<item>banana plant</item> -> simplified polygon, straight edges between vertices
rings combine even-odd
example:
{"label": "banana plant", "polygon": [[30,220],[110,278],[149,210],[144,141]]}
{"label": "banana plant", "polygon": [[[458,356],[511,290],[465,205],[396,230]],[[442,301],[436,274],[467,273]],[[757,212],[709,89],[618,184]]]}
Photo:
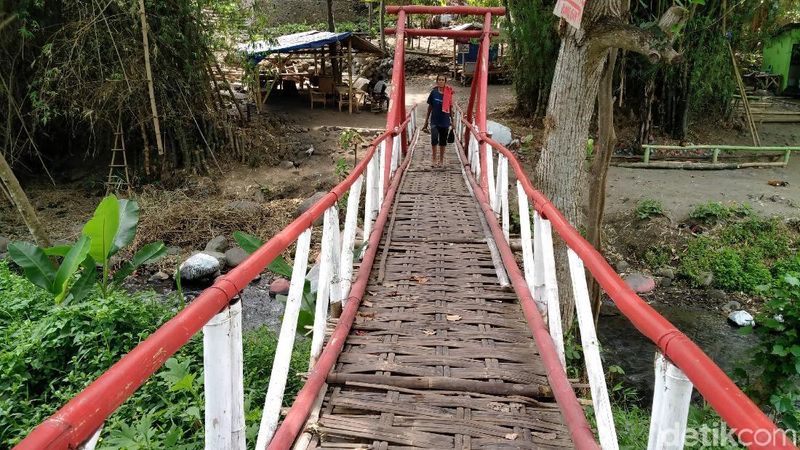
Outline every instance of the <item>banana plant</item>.
{"label": "banana plant", "polygon": [[[51,247],[43,249],[27,242],[13,242],[9,244],[9,253],[16,264],[22,268],[29,281],[54,295],[57,305],[65,301],[79,301],[86,296],[97,281],[97,268],[101,266],[102,274],[100,286],[103,296],[121,286],[124,279],[145,263],[152,262],[163,256],[167,252],[163,242],[156,242],[144,246],[135,254],[131,260],[126,262],[111,276],[110,269],[110,258],[133,241],[139,219],[139,205],[135,202],[111,195],[104,198],[96,209],[91,219],[84,225],[80,239],[74,244]],[[58,265],[53,262],[60,257],[62,262]]]}

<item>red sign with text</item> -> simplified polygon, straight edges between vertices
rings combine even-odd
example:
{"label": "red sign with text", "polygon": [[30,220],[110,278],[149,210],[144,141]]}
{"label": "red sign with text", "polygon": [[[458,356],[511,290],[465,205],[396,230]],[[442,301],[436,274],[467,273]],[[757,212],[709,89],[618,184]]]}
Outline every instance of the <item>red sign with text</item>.
{"label": "red sign with text", "polygon": [[555,7],[554,12],[555,15],[562,18],[575,28],[579,29],[585,3],[585,0],[558,0]]}

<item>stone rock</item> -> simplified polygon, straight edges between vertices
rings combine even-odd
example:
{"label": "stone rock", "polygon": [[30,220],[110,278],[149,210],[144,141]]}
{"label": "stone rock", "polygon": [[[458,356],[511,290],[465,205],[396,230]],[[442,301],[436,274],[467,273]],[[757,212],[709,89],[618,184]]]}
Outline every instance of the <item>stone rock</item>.
{"label": "stone rock", "polygon": [[10,259],[8,255],[8,253],[2,252],[0,252],[0,260],[3,260]]}
{"label": "stone rock", "polygon": [[242,263],[249,255],[246,251],[239,247],[234,247],[227,250],[224,255],[226,262],[229,267],[235,267]]}
{"label": "stone rock", "polygon": [[671,285],[673,280],[671,279],[673,278],[665,277],[661,277],[659,280],[659,286],[666,287],[672,286]]}
{"label": "stone rock", "polygon": [[616,263],[616,271],[619,273],[623,273],[627,271],[630,267],[630,266],[626,261],[622,260]]}
{"label": "stone rock", "polygon": [[303,201],[297,208],[295,213],[295,217],[298,217],[310,209],[313,205],[319,201],[328,194],[328,192],[322,191],[318,191],[309,198]]}
{"label": "stone rock", "polygon": [[504,146],[510,145],[513,139],[511,129],[508,127],[499,123],[489,120],[487,122],[487,131],[492,134],[492,139],[497,142]]}
{"label": "stone rock", "polygon": [[208,242],[205,247],[205,252],[217,252],[221,253],[226,251],[229,247],[228,239],[224,236],[220,235],[215,237]]}
{"label": "stone rock", "polygon": [[629,287],[638,293],[646,293],[652,291],[655,287],[655,282],[653,278],[640,273],[634,272],[623,277],[623,279]]}
{"label": "stone rock", "polygon": [[170,256],[174,256],[179,255],[181,251],[181,247],[169,246],[166,251],[166,255]]}
{"label": "stone rock", "polygon": [[704,272],[699,275],[700,283],[702,286],[707,287],[711,286],[714,280],[713,273],[709,272]]}
{"label": "stone rock", "polygon": [[180,265],[179,270],[180,275],[183,280],[191,281],[198,280],[205,278],[212,277],[220,270],[220,261],[216,258],[205,253],[198,253],[190,257]]}
{"label": "stone rock", "polygon": [[214,258],[219,262],[220,266],[221,267],[222,267],[226,264],[225,254],[221,252],[211,251],[204,251],[202,252],[198,252],[209,256],[210,256]]}
{"label": "stone rock", "polygon": [[158,271],[149,278],[150,283],[151,282],[162,282],[168,280],[170,277],[170,275],[162,271]]}
{"label": "stone rock", "polygon": [[730,301],[723,305],[722,308],[723,312],[730,314],[731,312],[736,311],[741,309],[741,305],[739,302],[735,301]]}
{"label": "stone rock", "polygon": [[285,295],[289,292],[290,283],[288,279],[282,278],[276,278],[270,285],[269,291],[271,295],[275,296],[276,295]]}
{"label": "stone rock", "polygon": [[227,206],[228,208],[245,212],[256,212],[261,210],[261,205],[253,201],[249,200],[237,200],[230,202]]}
{"label": "stone rock", "polygon": [[280,166],[283,170],[284,169],[290,170],[295,168],[295,164],[291,161],[287,160],[280,162]]}
{"label": "stone rock", "polygon": [[732,311],[728,316],[728,320],[734,324],[740,327],[747,326],[751,326],[756,325],[753,316],[749,313],[743,310]]}
{"label": "stone rock", "polygon": [[9,240],[6,238],[2,236],[0,236],[0,253],[4,253],[8,250],[7,249],[9,243]]}
{"label": "stone rock", "polygon": [[[728,298],[728,295],[723,291],[719,289],[712,289],[708,291],[708,295],[711,299],[720,301],[724,300]],[[735,308],[733,309],[737,309],[739,308]]]}
{"label": "stone rock", "polygon": [[656,271],[655,275],[661,277],[666,278],[673,279],[675,278],[675,274],[673,269],[669,267],[661,267]]}

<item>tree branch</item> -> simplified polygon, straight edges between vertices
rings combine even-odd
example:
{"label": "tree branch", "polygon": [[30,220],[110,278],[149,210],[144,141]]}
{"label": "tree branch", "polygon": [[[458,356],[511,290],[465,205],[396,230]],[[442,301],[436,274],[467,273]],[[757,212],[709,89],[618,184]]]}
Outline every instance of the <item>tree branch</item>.
{"label": "tree branch", "polygon": [[591,30],[589,40],[591,46],[590,53],[592,61],[605,56],[609,48],[618,48],[642,54],[646,56],[654,64],[662,61],[670,64],[678,62],[682,56],[671,47],[676,37],[675,29],[681,26],[688,18],[688,9],[675,6],[668,9],[661,18],[657,26],[642,28],[625,23],[618,19],[607,17],[599,20]]}

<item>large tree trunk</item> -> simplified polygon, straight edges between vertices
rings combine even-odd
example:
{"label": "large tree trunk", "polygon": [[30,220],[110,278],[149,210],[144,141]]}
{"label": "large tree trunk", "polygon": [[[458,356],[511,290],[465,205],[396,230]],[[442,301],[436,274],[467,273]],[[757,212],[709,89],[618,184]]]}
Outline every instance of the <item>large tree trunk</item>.
{"label": "large tree trunk", "polygon": [[[587,239],[596,249],[602,253],[603,247],[602,225],[603,221],[606,192],[607,173],[616,142],[613,111],[614,102],[613,91],[613,78],[618,50],[612,49],[609,54],[599,87],[597,105],[598,139],[594,146],[595,152],[590,173],[589,199],[587,223]],[[590,294],[596,324],[599,316],[599,312],[601,297],[600,287],[594,279],[590,276]]]}
{"label": "large tree trunk", "polygon": [[[681,7],[671,7],[660,20],[658,30],[645,29],[627,24],[624,18],[629,8],[628,0],[597,0],[587,3],[580,31],[570,27],[564,32],[552,83],[546,116],[544,120],[545,132],[544,146],[535,171],[536,180],[540,188],[573,226],[580,229],[583,224],[580,207],[584,198],[584,166],[589,128],[605,63],[612,48],[622,48],[646,55],[654,63],[661,61],[671,62],[679,56],[671,47],[675,26],[685,20],[688,11]],[[565,329],[570,329],[574,316],[574,305],[565,245],[558,239],[555,250],[562,318]],[[562,20],[561,27],[567,27]]]}
{"label": "large tree trunk", "polygon": [[12,202],[19,212],[35,241],[38,246],[43,247],[47,247],[51,246],[49,238],[43,229],[36,213],[8,163],[2,153],[0,153],[0,181],[10,197]]}
{"label": "large tree trunk", "polygon": [[[578,228],[583,224],[580,207],[584,192],[583,185],[585,181],[583,167],[586,156],[586,145],[599,84],[603,72],[602,59],[590,59],[588,46],[579,46],[571,29],[563,39],[554,74],[547,111],[544,121],[546,137],[536,171],[536,179],[539,187],[574,227]],[[565,329],[570,329],[574,316],[574,303],[567,260],[566,247],[560,239],[556,239],[555,251],[562,319]]]}

